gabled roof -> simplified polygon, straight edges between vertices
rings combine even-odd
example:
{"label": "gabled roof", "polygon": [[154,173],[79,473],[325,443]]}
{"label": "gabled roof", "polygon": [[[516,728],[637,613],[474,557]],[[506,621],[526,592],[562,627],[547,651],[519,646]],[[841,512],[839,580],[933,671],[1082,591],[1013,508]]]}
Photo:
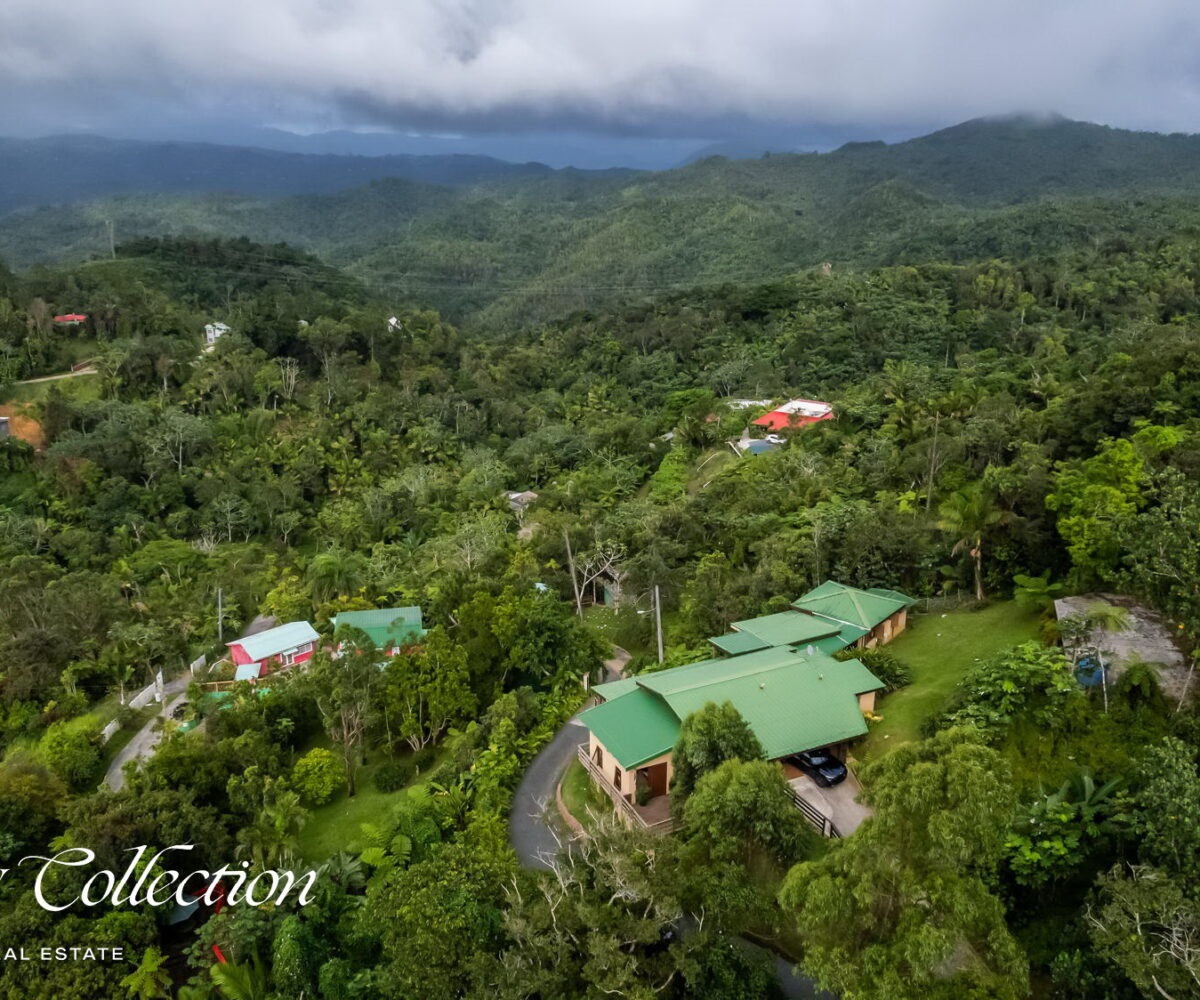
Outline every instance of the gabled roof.
{"label": "gabled roof", "polygon": [[631,769],[670,751],[678,737],[679,720],[668,704],[653,694],[635,685],[631,691],[614,700],[608,700],[584,712],[580,719],[625,769]]}
{"label": "gabled roof", "polygon": [[766,646],[793,645],[807,643],[819,638],[836,634],[841,627],[835,622],[819,620],[810,615],[799,614],[794,611],[785,611],[752,619],[733,622],[731,627],[738,632],[746,633],[758,639]]}
{"label": "gabled roof", "polygon": [[426,631],[423,627],[422,611],[418,606],[343,612],[330,619],[335,630],[344,625],[363,631],[377,648],[383,649],[390,645],[410,642],[423,636]]}
{"label": "gabled roof", "polygon": [[867,731],[858,703],[858,695],[884,686],[859,660],[836,661],[824,653],[803,651],[781,646],[735,656],[709,660],[630,678],[594,688],[607,701],[583,713],[581,719],[625,768],[635,767],[668,750],[674,743],[681,720],[710,703],[732,702],[762,744],[767,757],[771,759],[853,738]]}
{"label": "gabled roof", "polygon": [[710,638],[709,642],[719,650],[729,655],[734,656],[767,648],[771,645],[749,631],[737,631],[729,634]]}
{"label": "gabled roof", "polygon": [[840,622],[858,626],[868,631],[898,611],[913,604],[914,600],[898,592],[881,588],[862,590],[831,581],[826,581],[792,603],[793,608]]}
{"label": "gabled roof", "polygon": [[309,642],[318,641],[319,635],[308,621],[297,621],[275,627],[271,629],[227,643],[226,646],[240,646],[251,660],[260,661],[290,650]]}

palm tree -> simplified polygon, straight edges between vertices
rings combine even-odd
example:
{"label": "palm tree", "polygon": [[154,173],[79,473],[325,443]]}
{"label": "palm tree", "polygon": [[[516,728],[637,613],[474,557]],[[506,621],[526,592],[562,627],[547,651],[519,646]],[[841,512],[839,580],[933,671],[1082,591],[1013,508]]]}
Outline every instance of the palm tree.
{"label": "palm tree", "polygon": [[269,868],[269,861],[274,852],[276,839],[274,823],[266,815],[259,815],[251,825],[240,830],[237,835],[237,847],[235,853],[239,859],[250,861],[255,868],[264,869]]}
{"label": "palm tree", "polygon": [[308,574],[313,596],[318,601],[327,601],[339,594],[352,594],[356,591],[365,567],[365,561],[361,555],[341,549],[335,548],[315,555],[309,565]]}
{"label": "palm tree", "polygon": [[170,997],[171,978],[165,967],[166,957],[157,947],[147,947],[144,952],[140,963],[132,972],[121,980],[121,986],[129,990],[130,994],[138,1000],[163,1000]]}
{"label": "palm tree", "polygon": [[1010,514],[997,508],[983,490],[979,483],[971,487],[953,492],[940,506],[938,525],[939,529],[955,538],[952,553],[956,555],[965,551],[972,557],[974,569],[974,588],[976,600],[983,601],[986,595],[983,584],[983,550],[984,538],[993,527],[1012,519]]}
{"label": "palm tree", "polygon": [[1104,662],[1102,649],[1097,637],[1098,633],[1117,633],[1125,630],[1129,624],[1129,611],[1125,608],[1097,601],[1083,615],[1088,628],[1090,643],[1098,659],[1101,670],[1101,674],[1105,713],[1108,709],[1107,668]]}
{"label": "palm tree", "polygon": [[299,833],[308,817],[308,812],[301,804],[300,796],[294,791],[284,791],[276,794],[272,804],[264,808],[264,818],[268,820],[274,832],[274,848],[271,861],[285,865],[294,864],[299,847]]}

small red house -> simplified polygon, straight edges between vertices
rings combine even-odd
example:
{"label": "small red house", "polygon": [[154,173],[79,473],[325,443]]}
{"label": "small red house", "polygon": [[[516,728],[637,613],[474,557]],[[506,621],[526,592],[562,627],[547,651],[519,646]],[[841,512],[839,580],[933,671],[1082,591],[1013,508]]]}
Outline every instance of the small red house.
{"label": "small red house", "polygon": [[231,658],[236,666],[235,680],[252,680],[266,675],[277,669],[285,669],[293,665],[310,659],[315,651],[319,635],[308,621],[296,621],[227,643]]}
{"label": "small red house", "polygon": [[57,315],[53,318],[55,323],[65,325],[77,325],[86,321],[88,316],[82,314],[72,313],[68,314]]}
{"label": "small red house", "polygon": [[832,419],[832,404],[825,402],[802,399],[794,399],[752,421],[754,425],[765,427],[773,432],[825,420]]}

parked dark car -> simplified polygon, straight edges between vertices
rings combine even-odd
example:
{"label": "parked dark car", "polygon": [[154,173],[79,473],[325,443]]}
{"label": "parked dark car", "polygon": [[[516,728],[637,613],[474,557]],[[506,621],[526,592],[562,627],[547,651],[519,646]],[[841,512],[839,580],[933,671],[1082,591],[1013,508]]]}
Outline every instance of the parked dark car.
{"label": "parked dark car", "polygon": [[797,768],[810,777],[820,786],[827,787],[840,783],[847,777],[846,766],[825,748],[802,752],[786,758],[785,762]]}

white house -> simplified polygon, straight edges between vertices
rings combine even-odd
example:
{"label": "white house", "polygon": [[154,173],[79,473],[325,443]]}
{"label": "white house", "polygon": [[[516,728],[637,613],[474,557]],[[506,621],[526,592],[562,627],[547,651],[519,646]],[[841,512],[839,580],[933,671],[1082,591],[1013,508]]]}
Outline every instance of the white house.
{"label": "white house", "polygon": [[205,351],[211,351],[217,342],[224,334],[229,332],[231,328],[227,325],[221,322],[213,322],[205,325],[204,329],[206,341],[205,346]]}

